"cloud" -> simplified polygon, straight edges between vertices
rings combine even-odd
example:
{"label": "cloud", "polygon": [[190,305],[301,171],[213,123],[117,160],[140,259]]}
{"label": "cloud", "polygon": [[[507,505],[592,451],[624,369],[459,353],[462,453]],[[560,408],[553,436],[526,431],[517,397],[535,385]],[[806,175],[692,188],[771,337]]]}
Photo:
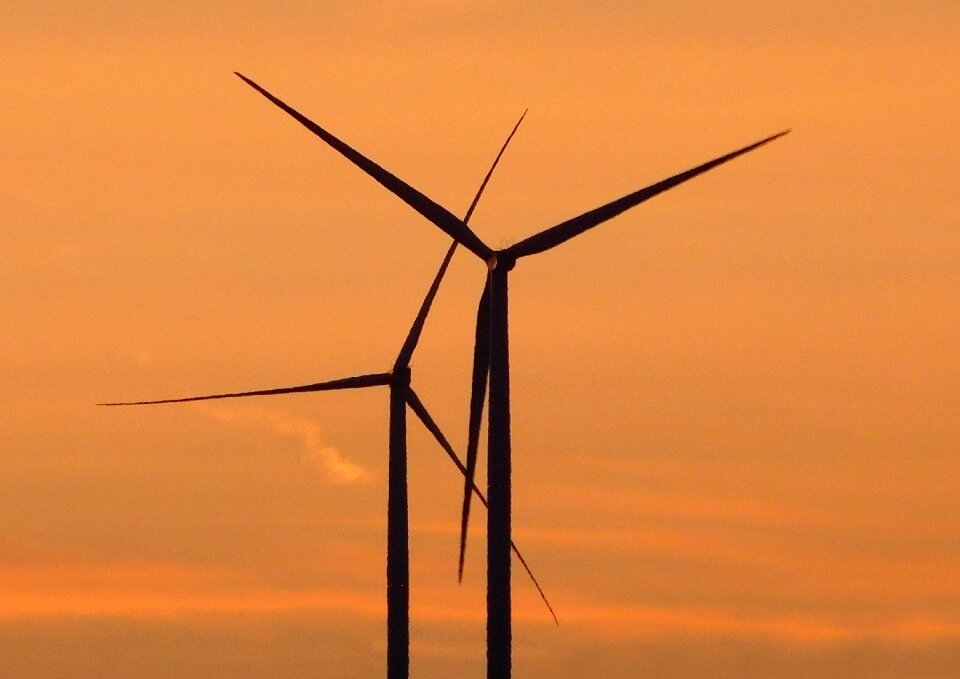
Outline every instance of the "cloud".
{"label": "cloud", "polygon": [[344,612],[376,618],[383,614],[384,606],[381,593],[357,589],[316,587],[300,590],[282,589],[259,582],[247,572],[170,563],[119,562],[115,563],[74,563],[20,567],[0,567],[3,583],[0,587],[0,620],[45,617],[126,616],[141,618],[178,616],[193,613],[278,613],[303,610]]}
{"label": "cloud", "polygon": [[571,604],[563,613],[564,619],[574,625],[580,625],[602,633],[609,638],[624,637],[646,637],[665,632],[701,633],[746,638],[773,638],[798,642],[835,642],[857,640],[883,640],[901,642],[948,639],[955,641],[960,637],[960,620],[948,616],[926,617],[906,615],[877,621],[840,619],[836,616],[809,614],[770,615],[700,606],[694,607],[651,605],[630,605],[582,601]]}
{"label": "cloud", "polygon": [[537,661],[537,676],[565,677],[600,676],[610,678],[646,676],[670,679],[675,677],[723,679],[816,677],[820,679],[860,678],[881,679],[939,679],[955,675],[960,648],[955,640],[909,643],[900,643],[877,640],[854,640],[825,643],[807,643],[758,637],[743,638],[719,635],[687,634],[657,636],[641,640],[613,639],[589,636],[573,639]]}
{"label": "cloud", "polygon": [[303,459],[318,469],[325,479],[332,483],[344,485],[368,482],[373,478],[367,469],[344,458],[343,454],[335,448],[324,444],[319,426],[310,419],[291,415],[283,411],[246,407],[230,407],[201,404],[197,406],[198,411],[219,422],[249,429],[266,432],[299,440],[304,449]]}

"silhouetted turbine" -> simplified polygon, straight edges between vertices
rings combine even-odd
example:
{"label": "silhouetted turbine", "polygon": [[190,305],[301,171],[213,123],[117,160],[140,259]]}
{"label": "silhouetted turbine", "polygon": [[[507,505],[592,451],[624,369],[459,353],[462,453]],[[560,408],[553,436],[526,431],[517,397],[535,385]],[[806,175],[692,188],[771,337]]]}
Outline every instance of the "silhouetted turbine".
{"label": "silhouetted turbine", "polygon": [[[466,529],[477,456],[477,442],[488,373],[490,385],[490,412],[488,420],[488,458],[487,643],[488,677],[502,679],[509,677],[511,670],[510,538],[511,534],[511,459],[510,436],[508,312],[508,274],[519,258],[546,251],[673,187],[787,134],[788,129],[610,202],[538,233],[505,249],[495,251],[484,243],[468,226],[449,211],[324,129],[242,74],[236,73],[240,78],[315,134],[443,231],[458,241],[488,265],[487,281],[480,301],[475,347],[461,539],[461,552],[465,549]],[[461,553],[460,568],[462,574],[463,557]]]}
{"label": "silhouetted turbine", "polygon": [[[363,388],[377,386],[390,386],[388,501],[387,591],[388,613],[388,678],[393,679],[406,679],[409,669],[409,570],[406,427],[406,406],[410,407],[463,475],[467,472],[465,467],[410,384],[410,361],[420,338],[426,318],[457,246],[455,239],[446,253],[400,350],[390,372],[360,375],[316,383],[279,388],[145,401],[104,403],[97,405],[110,406],[150,405],[234,398]],[[505,150],[525,116],[524,112],[501,147],[465,214],[463,223],[468,222]],[[540,585],[516,545],[511,546],[556,622],[556,616]],[[472,490],[486,507],[487,500],[479,489],[471,483]]]}

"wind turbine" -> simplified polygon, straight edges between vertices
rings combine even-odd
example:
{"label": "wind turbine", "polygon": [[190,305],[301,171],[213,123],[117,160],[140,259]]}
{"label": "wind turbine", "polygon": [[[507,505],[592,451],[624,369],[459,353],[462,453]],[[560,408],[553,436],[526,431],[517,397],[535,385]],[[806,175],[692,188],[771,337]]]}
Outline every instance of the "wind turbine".
{"label": "wind turbine", "polygon": [[431,222],[485,262],[488,269],[487,280],[478,310],[468,443],[466,490],[462,516],[460,573],[462,569],[470,495],[476,464],[478,437],[487,378],[489,374],[488,460],[487,597],[487,664],[489,678],[506,679],[511,674],[511,592],[510,569],[511,519],[511,451],[509,390],[508,275],[519,259],[546,251],[669,189],[787,134],[789,130],[782,131],[617,199],[540,232],[504,249],[494,250],[484,243],[464,221],[410,185],[342,141],[244,75],[237,73],[240,78],[287,113]]}
{"label": "wind turbine", "polygon": [[[110,406],[150,405],[245,397],[389,386],[390,398],[388,475],[387,563],[387,625],[388,629],[387,676],[391,679],[405,679],[409,672],[409,577],[406,410],[409,406],[462,473],[466,475],[465,467],[410,384],[411,375],[410,362],[420,337],[427,316],[458,243],[454,239],[446,253],[400,350],[390,372],[367,374],[297,386],[146,401],[101,403],[97,405]],[[502,156],[525,116],[524,111],[501,147],[465,214],[463,222],[468,222]],[[514,551],[556,621],[556,616],[542,589],[519,550],[513,545]],[[474,484],[473,490],[485,507],[488,501]]]}

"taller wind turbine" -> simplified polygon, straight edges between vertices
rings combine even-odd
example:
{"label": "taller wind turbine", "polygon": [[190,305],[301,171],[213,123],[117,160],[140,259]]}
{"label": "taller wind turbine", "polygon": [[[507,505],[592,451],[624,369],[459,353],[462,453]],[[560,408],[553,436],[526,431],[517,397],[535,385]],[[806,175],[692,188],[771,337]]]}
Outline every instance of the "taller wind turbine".
{"label": "taller wind turbine", "polygon": [[[151,405],[233,398],[389,386],[390,396],[388,478],[387,575],[387,676],[391,679],[407,679],[409,671],[409,577],[406,408],[410,407],[465,477],[467,470],[410,384],[411,376],[410,362],[434,299],[457,246],[455,239],[447,251],[390,371],[349,377],[317,383],[270,389],[146,401],[103,403],[107,406]],[[464,216],[464,223],[468,222],[505,150],[523,120],[524,113],[513,128],[497,154]],[[556,617],[543,591],[519,550],[514,545],[513,549],[552,615]],[[476,487],[471,486],[485,506],[488,501]]]}
{"label": "taller wind turbine", "polygon": [[540,232],[509,247],[495,252],[486,260],[488,268],[487,280],[478,306],[473,368],[471,403],[468,432],[467,467],[462,515],[459,573],[462,578],[470,504],[469,489],[473,485],[477,459],[477,447],[486,384],[489,375],[488,460],[488,497],[487,602],[488,678],[509,678],[511,670],[511,619],[509,543],[511,532],[511,457],[508,317],[508,275],[520,258],[544,252],[681,183],[787,134],[787,129],[632,193]]}
{"label": "taller wind turbine", "polygon": [[[546,251],[669,189],[787,134],[789,130],[780,132],[629,194],[542,231],[505,249],[495,250],[486,245],[467,225],[448,210],[333,135],[242,74],[238,76],[443,231],[452,237],[486,263],[489,272],[478,312],[468,445],[466,488],[472,488],[482,407],[489,373],[488,463],[487,636],[488,678],[507,679],[511,672],[511,600],[510,596],[511,476],[508,315],[508,275],[519,259]],[[464,548],[469,505],[469,489],[463,505],[461,553]]]}

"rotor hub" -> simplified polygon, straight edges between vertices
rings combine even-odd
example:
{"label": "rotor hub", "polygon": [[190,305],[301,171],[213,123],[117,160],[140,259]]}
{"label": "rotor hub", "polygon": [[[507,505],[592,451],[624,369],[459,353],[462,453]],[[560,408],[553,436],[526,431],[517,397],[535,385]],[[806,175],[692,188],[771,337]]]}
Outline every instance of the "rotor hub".
{"label": "rotor hub", "polygon": [[406,366],[400,367],[395,366],[390,374],[390,384],[394,386],[409,386],[411,379],[411,372],[410,368]]}
{"label": "rotor hub", "polygon": [[490,258],[486,260],[487,267],[489,272],[493,272],[494,270],[509,271],[513,269],[516,263],[516,258],[512,256],[505,250],[500,250],[491,254]]}

